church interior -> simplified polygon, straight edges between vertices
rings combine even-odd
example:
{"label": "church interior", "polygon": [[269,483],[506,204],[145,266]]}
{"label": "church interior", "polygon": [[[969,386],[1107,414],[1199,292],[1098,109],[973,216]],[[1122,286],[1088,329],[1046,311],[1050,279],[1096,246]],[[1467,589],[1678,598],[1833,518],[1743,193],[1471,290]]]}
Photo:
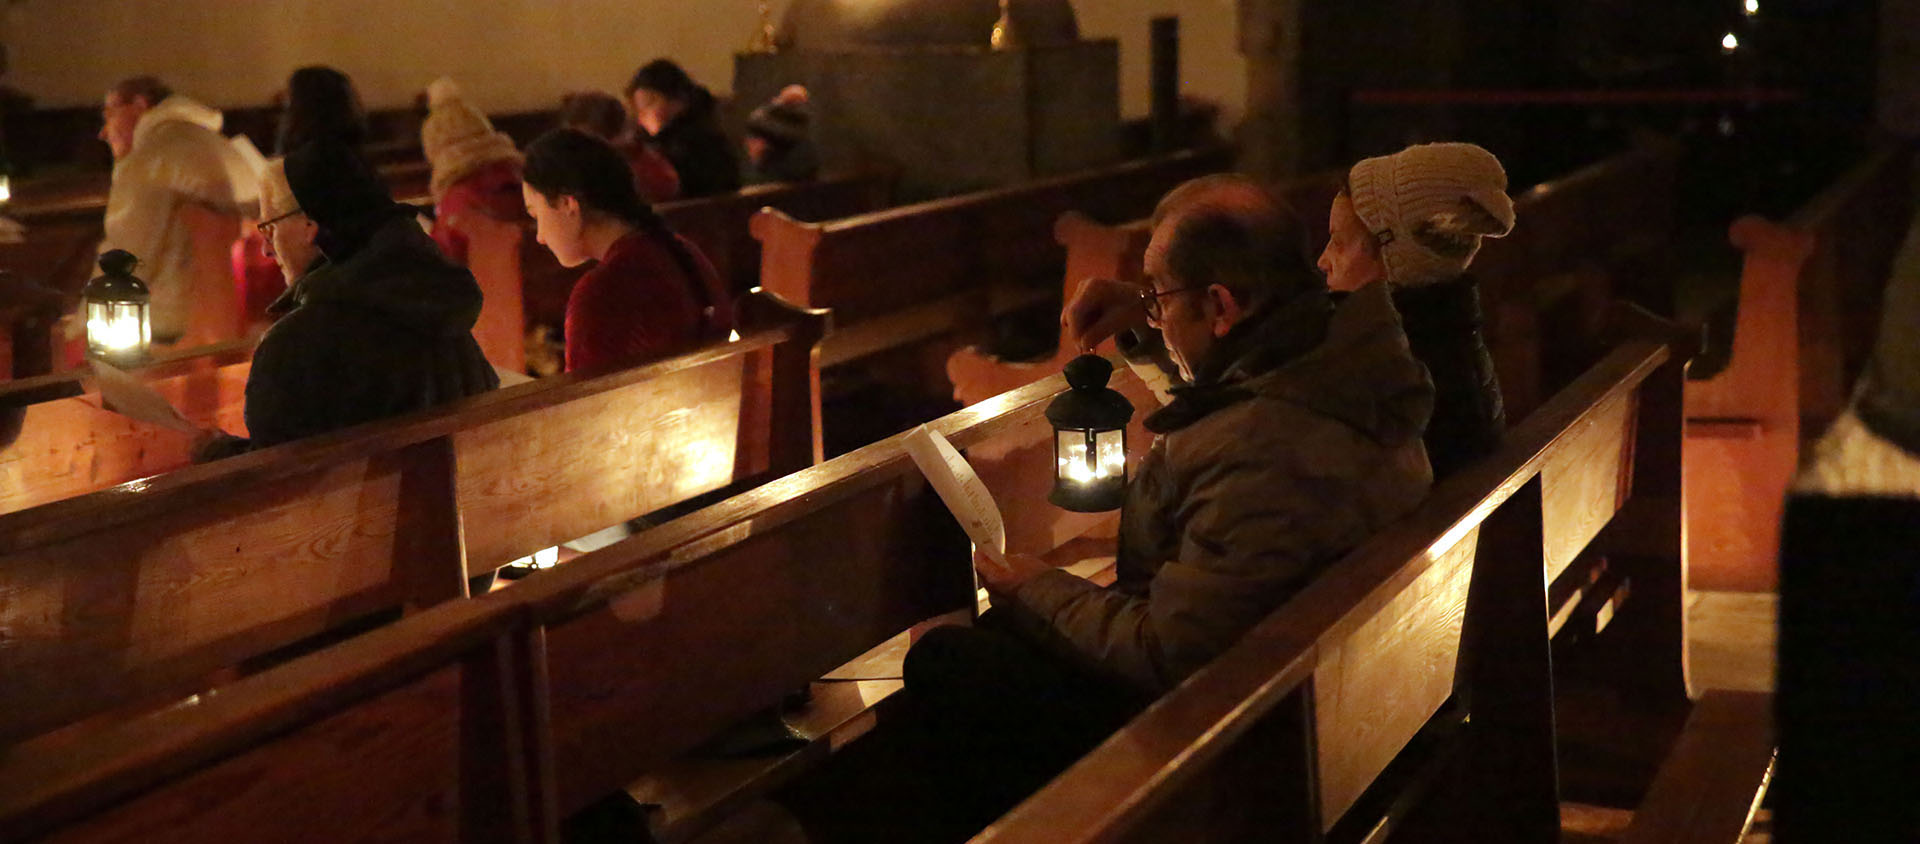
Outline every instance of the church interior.
{"label": "church interior", "polygon": [[1920,842],[1920,448],[1920,0],[697,0],[0,0],[0,842],[1512,842]]}

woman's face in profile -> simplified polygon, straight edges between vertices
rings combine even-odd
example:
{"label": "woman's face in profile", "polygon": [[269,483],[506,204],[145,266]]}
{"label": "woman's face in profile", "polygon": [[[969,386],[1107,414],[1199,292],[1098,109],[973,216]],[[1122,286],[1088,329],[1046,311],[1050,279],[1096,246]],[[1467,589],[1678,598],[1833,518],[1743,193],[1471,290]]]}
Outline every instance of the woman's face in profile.
{"label": "woman's face in profile", "polygon": [[522,198],[528,213],[535,220],[537,241],[550,249],[559,264],[566,267],[577,267],[593,256],[588,254],[582,236],[584,225],[579,202],[572,197],[563,195],[552,201],[531,186],[522,183]]}

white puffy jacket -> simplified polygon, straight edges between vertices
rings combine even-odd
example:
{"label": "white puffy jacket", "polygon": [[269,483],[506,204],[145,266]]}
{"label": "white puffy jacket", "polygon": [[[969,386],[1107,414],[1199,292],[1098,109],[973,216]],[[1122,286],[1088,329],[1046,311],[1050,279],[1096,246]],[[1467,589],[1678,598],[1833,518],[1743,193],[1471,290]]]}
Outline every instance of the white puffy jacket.
{"label": "white puffy jacket", "polygon": [[[192,206],[224,216],[238,217],[258,201],[257,177],[249,163],[221,133],[223,113],[175,93],[146,112],[136,125],[130,153],[114,165],[101,250],[124,249],[140,258],[139,276],[148,282],[152,295],[152,328],[155,339],[170,339],[186,333],[196,294],[193,236],[183,215]],[[199,279],[201,287],[217,282],[215,278]],[[209,268],[201,267],[199,273],[207,276]]]}

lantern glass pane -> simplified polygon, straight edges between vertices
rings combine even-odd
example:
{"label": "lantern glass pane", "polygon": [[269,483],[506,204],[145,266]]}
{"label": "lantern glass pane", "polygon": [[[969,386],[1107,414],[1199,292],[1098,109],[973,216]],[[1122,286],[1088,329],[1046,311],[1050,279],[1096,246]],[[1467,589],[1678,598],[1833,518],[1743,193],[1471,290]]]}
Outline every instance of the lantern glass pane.
{"label": "lantern glass pane", "polygon": [[145,303],[88,301],[86,305],[88,344],[91,350],[101,352],[120,352],[143,348],[150,342],[150,327],[146,318],[147,307]]}
{"label": "lantern glass pane", "polygon": [[1056,452],[1058,477],[1063,480],[1085,483],[1093,479],[1094,474],[1087,464],[1088,449],[1087,432],[1081,429],[1061,429],[1056,431]]}
{"label": "lantern glass pane", "polygon": [[1096,434],[1098,463],[1098,472],[1103,476],[1125,476],[1126,465],[1125,429],[1100,431]]}

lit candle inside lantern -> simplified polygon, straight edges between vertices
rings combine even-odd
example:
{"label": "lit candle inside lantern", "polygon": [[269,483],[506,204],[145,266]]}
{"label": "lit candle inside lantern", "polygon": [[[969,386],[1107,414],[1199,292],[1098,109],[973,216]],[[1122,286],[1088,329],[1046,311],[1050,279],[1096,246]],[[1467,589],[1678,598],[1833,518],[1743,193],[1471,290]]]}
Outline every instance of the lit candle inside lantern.
{"label": "lit candle inside lantern", "polygon": [[100,265],[104,274],[88,282],[82,293],[88,353],[124,365],[144,358],[151,340],[149,294],[146,285],[131,274],[138,261],[134,256],[122,250],[111,250],[100,257]]}

